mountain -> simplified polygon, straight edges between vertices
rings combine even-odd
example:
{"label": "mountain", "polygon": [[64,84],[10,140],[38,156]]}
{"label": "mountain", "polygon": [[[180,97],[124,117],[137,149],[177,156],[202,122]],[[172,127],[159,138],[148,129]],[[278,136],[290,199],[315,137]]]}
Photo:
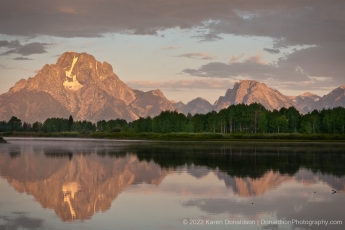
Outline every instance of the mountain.
{"label": "mountain", "polygon": [[318,102],[321,97],[315,94],[308,92],[305,93],[298,96],[294,96],[288,97],[295,103],[295,107],[302,113],[307,113],[313,110],[314,109],[314,105]]}
{"label": "mountain", "polygon": [[337,106],[345,107],[345,86],[342,86],[335,89],[328,94],[320,98],[319,99],[313,106],[313,109],[322,110],[320,109],[327,108],[325,109],[330,108],[339,107]]}
{"label": "mountain", "polygon": [[294,106],[294,104],[290,98],[282,94],[278,91],[268,87],[264,84],[256,81],[248,80],[243,80],[235,83],[233,89],[227,89],[225,96],[221,96],[214,104],[216,111],[220,111],[221,109],[226,108],[231,105],[236,104],[245,103],[243,104],[259,103],[263,105],[267,109],[271,110],[275,109],[279,109],[283,107],[287,107]]}
{"label": "mountain", "polygon": [[129,88],[114,72],[111,65],[106,62],[101,63],[91,55],[84,53],[66,52],[58,58],[56,64],[45,65],[34,77],[20,80],[6,93],[0,95],[0,120],[9,120],[13,115],[24,121],[32,123],[36,121],[42,122],[51,117],[68,117],[72,115],[75,120],[87,120],[95,122],[101,120],[107,120],[119,118],[131,121],[140,117],[155,116],[166,110],[176,110],[185,114],[206,113],[214,110],[218,111],[231,105],[242,103],[246,104],[259,103],[270,110],[293,106],[297,108],[301,113],[306,113],[316,109],[331,108],[339,106],[345,107],[345,86],[339,87],[323,97],[310,93],[306,93],[298,96],[286,96],[262,83],[251,80],[242,80],[234,84],[233,88],[227,90],[224,96],[220,96],[213,106],[206,100],[199,97],[187,103],[169,101],[159,89],[146,92]]}
{"label": "mountain", "polygon": [[112,66],[106,62],[102,63],[98,61],[91,55],[84,53],[66,52],[58,59],[56,64],[45,65],[34,77],[26,80],[22,79],[15,84],[7,93],[0,95],[0,120],[9,120],[11,116],[16,116],[24,121],[30,122],[43,121],[47,118],[52,117],[67,117],[71,115],[77,120],[84,120],[97,121],[103,119],[107,120],[119,118],[131,121],[136,119],[140,116],[150,116],[159,114],[163,110],[174,110],[173,106],[164,96],[160,91],[151,91],[141,94],[127,86],[113,71]]}
{"label": "mountain", "polygon": [[207,101],[207,100],[200,97],[196,98],[189,102],[183,107],[182,111],[186,116],[189,112],[190,113],[193,115],[197,113],[200,114],[205,114],[213,110],[214,108],[214,106]]}
{"label": "mountain", "polygon": [[136,98],[130,105],[132,111],[140,117],[145,117],[149,116],[153,117],[160,114],[162,110],[163,111],[168,110],[173,111],[176,109],[175,108],[171,102],[167,99],[159,89],[158,89],[146,92],[136,90]]}
{"label": "mountain", "polygon": [[185,104],[181,101],[175,102],[177,101],[171,100],[170,101],[174,107],[177,111],[182,112],[182,111],[185,106]]}

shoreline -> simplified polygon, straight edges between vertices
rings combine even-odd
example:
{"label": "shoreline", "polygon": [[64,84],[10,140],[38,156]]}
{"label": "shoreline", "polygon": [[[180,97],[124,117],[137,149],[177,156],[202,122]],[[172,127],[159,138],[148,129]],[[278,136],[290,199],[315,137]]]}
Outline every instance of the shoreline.
{"label": "shoreline", "polygon": [[277,139],[279,140],[266,139],[262,140],[258,139],[243,139],[221,140],[148,140],[128,139],[100,138],[78,137],[4,137],[4,143],[10,143],[11,140],[18,141],[22,140],[26,141],[93,141],[116,142],[141,143],[182,143],[186,144],[191,143],[205,144],[210,143],[210,144],[214,143],[225,144],[232,143],[243,144],[247,143],[260,145],[271,144],[280,144],[278,143],[285,144],[326,144],[345,145],[345,141],[329,140],[319,141],[321,140],[289,140]]}
{"label": "shoreline", "polygon": [[116,133],[108,132],[100,132],[82,133],[72,132],[50,133],[46,133],[40,132],[36,133],[30,132],[16,132],[10,133],[0,133],[0,143],[1,141],[1,137],[5,138],[35,138],[39,139],[44,138],[54,139],[56,138],[71,139],[75,138],[84,139],[98,139],[124,141],[168,141],[191,142],[209,141],[216,142],[317,142],[340,143],[345,143],[345,135],[312,134],[298,134],[294,133],[274,134],[232,134],[210,133],[133,133],[120,132]]}

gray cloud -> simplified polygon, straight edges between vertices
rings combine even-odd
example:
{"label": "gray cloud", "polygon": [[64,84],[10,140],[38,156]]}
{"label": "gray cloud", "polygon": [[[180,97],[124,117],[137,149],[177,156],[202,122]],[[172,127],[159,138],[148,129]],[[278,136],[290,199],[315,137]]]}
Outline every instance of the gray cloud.
{"label": "gray cloud", "polygon": [[252,36],[262,36],[274,38],[274,47],[276,48],[294,45],[315,45],[329,43],[344,43],[345,33],[345,24],[343,23],[345,19],[345,15],[341,13],[345,7],[345,2],[341,1],[332,1],[325,5],[317,1],[313,3],[306,1],[303,3],[299,4],[294,1],[288,1],[292,4],[285,9],[280,7],[278,3],[271,5],[277,10],[263,10],[265,3],[261,8],[260,5],[256,11],[247,11],[236,10],[236,15],[229,19],[216,21],[207,25],[211,32],[215,34],[220,34],[225,33],[237,35]]}
{"label": "gray cloud", "polygon": [[196,38],[200,40],[201,42],[206,41],[216,41],[221,39],[223,38],[216,34],[204,33],[206,34],[196,35],[191,37]]}
{"label": "gray cloud", "polygon": [[17,53],[25,56],[33,54],[39,54],[46,53],[45,47],[50,44],[45,43],[41,43],[36,42],[32,43],[26,44],[17,49],[16,52]]}
{"label": "gray cloud", "polygon": [[311,47],[299,50],[297,50],[283,58],[280,58],[279,65],[282,66],[291,66],[295,68],[300,67],[311,76],[324,77],[331,77],[337,80],[341,80],[344,84],[345,82],[344,76],[345,70],[344,60],[345,54],[345,45],[333,44],[326,44],[324,45]]}
{"label": "gray cloud", "polygon": [[264,64],[260,63],[250,60],[246,60],[242,62],[229,63],[231,64],[216,62],[212,62],[202,66],[197,69],[185,69],[181,72],[189,74],[193,76],[206,77],[214,77],[236,79],[239,77],[243,77],[248,78],[259,80],[266,80],[271,79],[280,80],[284,80],[288,79],[294,81],[304,81],[309,80],[308,75],[299,69],[295,69],[289,66],[282,66],[270,64]]}
{"label": "gray cloud", "polygon": [[13,60],[32,60],[34,59],[23,57],[15,57],[17,58],[13,58]]}
{"label": "gray cloud", "polygon": [[[20,44],[18,40],[14,40],[16,41],[0,41],[0,47],[13,48],[0,54],[0,56],[3,56],[13,54],[20,54],[24,56],[27,56],[33,54],[39,54],[46,53],[46,49],[45,51],[46,46],[51,45],[47,43],[43,43],[35,42],[22,45]],[[16,58],[13,60],[29,60],[27,59],[16,59]]]}
{"label": "gray cloud", "polygon": [[235,79],[239,77],[245,77],[257,80],[262,80],[276,82],[284,82],[285,87],[290,89],[311,88],[319,89],[328,88],[345,84],[345,80],[344,76],[345,70],[345,66],[343,62],[345,55],[345,46],[328,44],[321,46],[315,46],[297,50],[292,53],[280,58],[277,63],[266,63],[258,56],[252,56],[241,62],[233,62],[229,63],[213,62],[204,65],[197,69],[185,69],[181,72],[194,76],[205,77],[214,77]]}
{"label": "gray cloud", "polygon": [[32,230],[30,229],[42,229],[43,227],[44,220],[42,219],[36,218],[32,218],[26,215],[26,213],[18,212],[14,212],[13,211],[12,216],[0,216],[0,219],[3,224],[0,224],[0,229],[18,229],[20,228]]}
{"label": "gray cloud", "polygon": [[267,52],[272,54],[276,54],[280,53],[280,50],[279,49],[275,49],[266,48],[262,49]]}
{"label": "gray cloud", "polygon": [[12,48],[16,48],[20,47],[20,42],[17,40],[11,41],[1,40],[0,43],[0,47]]}
{"label": "gray cloud", "polygon": [[68,0],[52,1],[38,0],[30,4],[21,4],[21,0],[4,1],[0,10],[0,33],[12,35],[49,35],[65,37],[97,37],[105,33],[130,31],[134,34],[157,34],[157,30],[177,27],[184,28],[193,28],[205,25],[205,21],[214,20],[218,25],[210,23],[209,26],[215,33],[205,34],[205,40],[219,39],[218,33],[232,33],[238,35],[246,35],[269,36],[279,39],[285,38],[301,40],[316,39],[325,39],[325,34],[332,35],[326,40],[335,39],[341,42],[341,37],[333,36],[345,33],[339,29],[344,27],[343,18],[344,1],[338,0],[325,1],[321,0],[310,0],[300,1],[296,0],[286,1],[265,0],[261,1],[251,0],[246,1],[230,0],[219,0],[215,1],[201,0],[191,0],[187,1],[177,0],[173,2],[166,0],[159,1],[155,0],[119,0],[115,1],[109,0],[100,1],[86,0]]}
{"label": "gray cloud", "polygon": [[216,56],[213,56],[209,54],[205,53],[185,53],[187,54],[183,54],[175,56],[173,57],[180,57],[193,58],[205,60],[211,60],[216,58]]}

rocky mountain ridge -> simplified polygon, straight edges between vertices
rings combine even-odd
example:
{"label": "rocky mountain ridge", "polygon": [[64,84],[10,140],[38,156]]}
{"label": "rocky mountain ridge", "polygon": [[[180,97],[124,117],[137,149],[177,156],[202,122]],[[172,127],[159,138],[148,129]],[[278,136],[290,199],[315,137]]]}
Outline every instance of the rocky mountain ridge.
{"label": "rocky mountain ridge", "polygon": [[298,96],[286,96],[262,83],[252,80],[242,80],[235,83],[233,88],[227,90],[224,96],[220,96],[213,105],[205,99],[198,97],[185,104],[181,102],[169,101],[159,89],[144,92],[130,88],[114,73],[111,65],[106,62],[101,63],[91,55],[84,53],[66,52],[58,58],[56,64],[45,65],[34,77],[20,80],[6,93],[0,95],[0,120],[9,120],[11,116],[16,116],[20,119],[27,122],[43,121],[51,117],[67,117],[71,115],[77,120],[89,120],[95,122],[99,120],[107,120],[119,118],[129,121],[135,120],[140,117],[155,116],[166,110],[176,110],[186,115],[191,112],[192,116],[197,113],[204,114],[214,110],[219,111],[231,105],[240,104],[260,103],[267,109],[271,110],[294,106],[302,113],[307,113],[315,109],[330,108],[340,106],[345,107],[345,86],[338,87],[328,94],[322,97],[308,92]]}
{"label": "rocky mountain ridge", "polygon": [[[175,110],[172,105],[159,90],[146,92],[138,98],[138,93],[129,87],[114,74],[112,66],[106,62],[100,63],[91,55],[84,53],[66,52],[58,59],[56,64],[45,65],[34,77],[27,80],[22,79],[15,84],[7,93],[0,95],[0,120],[7,120],[12,116],[16,116],[23,120],[28,122],[43,121],[47,118],[52,117],[67,117],[71,115],[78,120],[89,120],[95,122],[102,119],[106,120],[119,118],[131,121],[137,119],[141,116],[154,116],[159,114],[163,110]],[[150,102],[144,99],[148,97]]]}
{"label": "rocky mountain ridge", "polygon": [[315,94],[309,92],[296,96],[288,96],[284,95],[277,90],[270,88],[266,84],[251,80],[242,80],[235,83],[233,89],[228,89],[225,94],[225,96],[221,96],[214,104],[216,112],[231,105],[243,103],[245,104],[258,103],[262,104],[266,109],[273,110],[278,110],[283,107],[289,108],[288,107],[292,106],[299,110],[303,114],[316,110],[338,107],[338,106],[345,107],[345,86],[342,86],[335,89],[328,94],[321,97]]}

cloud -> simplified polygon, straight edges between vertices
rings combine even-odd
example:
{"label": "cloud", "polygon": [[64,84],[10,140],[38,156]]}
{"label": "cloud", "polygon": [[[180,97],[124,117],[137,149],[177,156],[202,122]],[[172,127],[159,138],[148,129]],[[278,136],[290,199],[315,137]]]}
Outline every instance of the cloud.
{"label": "cloud", "polygon": [[245,54],[243,53],[239,55],[236,55],[234,53],[230,59],[230,63],[238,62],[243,58]]}
{"label": "cloud", "polygon": [[171,50],[183,48],[180,46],[168,46],[166,47],[162,47],[161,50]]}
{"label": "cloud", "polygon": [[274,88],[285,89],[301,91],[305,91],[306,89],[319,90],[323,91],[328,93],[329,92],[333,90],[334,88],[339,87],[339,83],[335,81],[332,79],[326,79],[310,78],[309,80],[296,82],[297,81],[279,81],[271,82],[270,85]]}
{"label": "cloud", "polygon": [[234,81],[221,79],[197,79],[193,80],[181,80],[159,81],[129,81],[125,83],[131,87],[137,89],[144,89],[146,90],[158,88],[163,89],[227,89],[231,86],[233,85]]}
{"label": "cloud", "polygon": [[[246,10],[237,8],[234,12],[234,16],[222,20],[218,20],[208,24],[207,27],[212,34],[229,34],[245,36],[260,36],[269,37],[274,39],[274,48],[298,45],[317,45],[329,43],[338,43],[343,44],[345,36],[345,26],[343,22],[345,19],[345,15],[341,13],[345,8],[345,2],[338,1],[334,0],[325,5],[319,1],[305,1],[298,3],[295,1],[290,1],[283,3],[272,3],[272,7],[277,9],[275,11],[266,4],[270,1],[266,1],[256,9]],[[248,8],[256,4],[248,4]]]}
{"label": "cloud", "polygon": [[277,80],[281,80],[285,81],[287,79],[297,81],[304,81],[309,80],[308,76],[304,72],[299,69],[294,69],[290,67],[282,67],[277,65],[257,63],[257,62],[250,60],[246,60],[246,61],[227,64],[227,63],[216,62],[212,62],[202,66],[197,69],[185,69],[181,72],[194,76],[202,77],[221,78],[228,78],[233,80],[237,80],[240,78],[253,79],[261,81],[271,79]]}
{"label": "cloud", "polygon": [[0,216],[0,221],[1,219],[0,225],[0,229],[18,229],[20,228],[32,230],[30,229],[41,229],[43,228],[44,220],[42,219],[29,217],[26,213],[18,212],[12,212],[12,216]]}
{"label": "cloud", "polygon": [[280,50],[279,49],[275,49],[265,48],[263,50],[269,53],[274,54],[279,54],[280,52]]}
{"label": "cloud", "polygon": [[[0,54],[0,56],[3,56],[13,54],[20,54],[24,56],[27,56],[33,54],[39,54],[46,53],[46,46],[51,45],[47,43],[43,43],[35,42],[22,45],[20,44],[18,40],[14,40],[16,41],[0,41],[0,47],[13,48]],[[25,60],[23,59],[13,59],[16,60]],[[27,60],[29,59],[24,59]]]}
{"label": "cloud", "polygon": [[344,75],[345,71],[344,59],[345,55],[345,45],[331,44],[326,44],[321,46],[316,46],[298,50],[284,57],[279,59],[279,65],[284,66],[291,66],[296,68],[298,67],[302,69],[306,72],[311,76],[320,77],[332,78],[339,81],[345,83]]}
{"label": "cloud", "polygon": [[345,80],[344,76],[345,70],[345,65],[343,65],[343,57],[345,57],[345,46],[327,44],[323,46],[315,46],[297,50],[278,59],[277,63],[267,63],[263,58],[260,52],[256,55],[246,58],[233,55],[230,62],[231,63],[213,62],[203,65],[196,69],[184,69],[182,72],[193,76],[217,78],[228,78],[234,80],[243,78],[247,78],[262,81],[279,82],[279,85],[283,85],[287,88],[293,89],[312,88],[316,89],[329,88],[345,84]]}
{"label": "cloud", "polygon": [[201,42],[208,41],[215,41],[220,40],[223,38],[216,34],[205,33],[207,34],[196,35],[191,37],[199,39]]}
{"label": "cloud", "polygon": [[0,34],[29,36],[34,35],[46,35],[64,37],[98,37],[108,33],[128,31],[134,34],[157,34],[157,31],[176,27],[189,29],[199,27],[208,27],[211,31],[202,35],[197,35],[204,41],[217,40],[221,38],[220,34],[228,33],[238,35],[265,36],[293,43],[311,44],[321,40],[344,42],[344,1],[338,0],[325,1],[321,0],[291,1],[282,1],[266,0],[262,1],[250,0],[245,1],[227,0],[210,1],[206,0],[191,0],[187,1],[177,0],[173,2],[166,0],[161,1],[149,0],[119,0],[115,1],[109,0],[98,1],[90,0],[84,0],[82,4],[77,0],[72,1],[68,0],[52,1],[38,0],[31,4],[27,4],[17,7],[21,0],[4,1],[0,10]]}
{"label": "cloud", "polygon": [[5,40],[1,40],[0,43],[0,47],[12,48],[16,48],[20,47],[20,42],[18,40],[10,41]]}
{"label": "cloud", "polygon": [[175,56],[172,57],[180,57],[193,58],[205,60],[211,60],[216,58],[216,56],[213,56],[209,54],[205,53],[188,53],[179,55]]}
{"label": "cloud", "polygon": [[13,60],[32,60],[34,59],[23,57],[15,57],[17,58],[13,58]]}
{"label": "cloud", "polygon": [[[79,0],[67,0],[53,1],[37,0],[29,4],[22,4],[20,0],[2,1],[0,12],[0,34],[28,36],[44,35],[62,37],[100,37],[109,33],[123,33],[139,35],[158,35],[157,31],[162,31],[172,28],[176,28],[199,31],[192,37],[204,41],[211,41],[215,42],[223,38],[228,34],[238,36],[258,36],[272,39],[272,48],[265,48],[264,51],[273,53],[284,47],[299,46],[315,48],[308,50],[297,50],[289,55],[283,65],[279,64],[280,69],[267,65],[254,67],[284,71],[280,73],[274,72],[270,75],[287,77],[287,69],[295,76],[293,69],[300,68],[312,76],[324,76],[331,77],[337,81],[344,82],[344,77],[338,77],[344,65],[338,65],[340,60],[336,59],[345,47],[345,0],[306,0],[302,1],[296,0],[285,1],[267,0],[258,1],[254,0],[239,1],[235,0],[219,0],[215,1],[203,0],[176,0],[172,2],[168,0],[157,1],[153,0],[106,0],[100,1],[84,0],[81,5]],[[7,55],[15,53],[25,56],[31,52],[19,48],[17,43],[10,44],[6,41],[0,41],[0,47],[9,48],[1,55]],[[40,54],[45,51],[45,46],[37,44],[26,48]],[[301,64],[285,67],[298,59],[301,60]],[[244,65],[242,59],[234,60],[234,62]],[[326,56],[330,57],[335,63],[322,58]],[[326,54],[320,53],[319,50],[325,50]],[[319,56],[308,56],[316,53]],[[339,50],[333,48],[338,46]]]}
{"label": "cloud", "polygon": [[252,56],[249,57],[244,61],[250,63],[250,62],[254,63],[263,64],[261,65],[265,65],[267,64],[266,60],[265,62],[263,56],[261,52],[258,52],[258,53]]}

